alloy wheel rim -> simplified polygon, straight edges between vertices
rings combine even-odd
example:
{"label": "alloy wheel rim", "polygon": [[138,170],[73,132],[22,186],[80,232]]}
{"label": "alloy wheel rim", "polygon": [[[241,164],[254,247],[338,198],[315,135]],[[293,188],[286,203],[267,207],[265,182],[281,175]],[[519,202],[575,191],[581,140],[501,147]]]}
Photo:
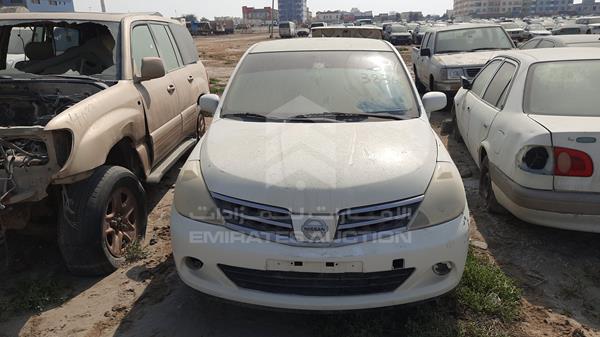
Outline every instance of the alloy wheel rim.
{"label": "alloy wheel rim", "polygon": [[129,245],[135,241],[137,237],[137,225],[138,221],[137,216],[137,201],[134,195],[129,189],[123,187],[117,189],[113,192],[108,200],[103,220],[103,231],[104,243],[109,252],[115,257],[119,258],[123,256],[125,251]]}

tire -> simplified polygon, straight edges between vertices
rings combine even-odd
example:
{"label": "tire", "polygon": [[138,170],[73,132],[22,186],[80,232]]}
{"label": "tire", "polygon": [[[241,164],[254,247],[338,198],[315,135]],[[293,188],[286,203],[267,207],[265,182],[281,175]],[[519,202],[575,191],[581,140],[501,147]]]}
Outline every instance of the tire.
{"label": "tire", "polygon": [[413,66],[413,70],[415,78],[415,84],[419,93],[423,93],[427,90],[426,89],[423,83],[419,80],[416,68],[417,67]]}
{"label": "tire", "polygon": [[196,135],[196,139],[199,141],[206,132],[207,130],[206,122],[206,118],[201,114],[199,114],[197,121]]}
{"label": "tire", "polygon": [[[128,246],[136,241],[143,241],[145,234],[147,222],[147,211],[146,194],[137,177],[131,172],[123,167],[113,166],[101,166],[94,172],[90,178],[66,187],[68,198],[68,205],[63,205],[63,210],[59,216],[58,241],[63,258],[69,270],[74,274],[88,276],[104,275],[113,272],[125,262],[125,252]],[[130,215],[124,217],[125,212]]]}
{"label": "tire", "polygon": [[495,196],[495,194],[492,188],[492,184],[491,175],[489,169],[489,161],[487,157],[485,157],[481,165],[481,171],[479,187],[479,192],[483,202],[484,207],[489,213],[496,214],[506,214],[507,212],[503,206],[499,204]]}
{"label": "tire", "polygon": [[452,138],[458,143],[464,143],[464,141],[459,129],[458,124],[456,113],[454,105],[453,104],[451,112],[453,128],[452,133]]}

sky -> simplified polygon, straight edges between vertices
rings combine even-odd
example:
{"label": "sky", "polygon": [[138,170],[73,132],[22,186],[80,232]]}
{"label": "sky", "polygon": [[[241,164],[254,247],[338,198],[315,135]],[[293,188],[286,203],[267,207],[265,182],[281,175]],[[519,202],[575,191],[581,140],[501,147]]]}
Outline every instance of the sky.
{"label": "sky", "polygon": [[[271,6],[271,0],[149,0],[105,0],[108,12],[128,12],[132,11],[159,12],[166,16],[176,16],[193,13],[200,17],[212,18],[216,16],[242,16],[241,9],[243,5],[258,7]],[[425,14],[444,14],[446,10],[452,8],[453,0],[308,0],[308,6],[313,13],[322,10],[349,10],[354,6],[364,11],[373,10],[374,14],[385,13],[392,11],[402,12],[407,11],[421,11]],[[77,11],[100,11],[100,0],[74,0]],[[275,1],[277,9],[277,0]]]}

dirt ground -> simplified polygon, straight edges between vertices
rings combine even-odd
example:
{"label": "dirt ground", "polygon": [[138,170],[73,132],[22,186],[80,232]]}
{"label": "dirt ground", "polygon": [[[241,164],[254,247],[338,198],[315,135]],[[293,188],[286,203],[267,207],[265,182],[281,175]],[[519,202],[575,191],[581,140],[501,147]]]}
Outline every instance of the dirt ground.
{"label": "dirt ground", "polygon": [[[173,187],[178,171],[177,165],[160,185],[148,186],[150,217],[145,245],[146,257],[104,278],[79,278],[69,275],[61,261],[52,232],[34,235],[10,233],[7,265],[0,267],[0,299],[9,297],[23,285],[36,285],[26,288],[23,298],[29,298],[31,291],[41,291],[44,295],[34,303],[25,303],[24,308],[38,308],[16,313],[0,312],[0,337],[27,336],[51,337],[56,336],[96,337],[103,336],[301,336],[316,335],[309,322],[323,320],[322,316],[296,313],[273,312],[226,303],[210,298],[190,289],[179,280],[173,263],[169,238],[169,216],[173,195]],[[463,145],[443,137],[453,157],[463,174],[473,218],[471,232],[472,244],[476,249],[489,255],[523,290],[522,313],[513,330],[518,336],[600,336],[600,235],[557,230],[530,225],[512,217],[490,215],[481,208],[478,195],[478,171]],[[197,40],[198,47],[214,86],[223,87],[240,57],[252,43],[267,39],[265,35],[238,35],[233,36],[201,38]],[[449,113],[433,113],[432,122],[438,131]],[[410,63],[409,48],[403,48],[403,57]],[[403,335],[397,331],[389,331],[385,335]]]}

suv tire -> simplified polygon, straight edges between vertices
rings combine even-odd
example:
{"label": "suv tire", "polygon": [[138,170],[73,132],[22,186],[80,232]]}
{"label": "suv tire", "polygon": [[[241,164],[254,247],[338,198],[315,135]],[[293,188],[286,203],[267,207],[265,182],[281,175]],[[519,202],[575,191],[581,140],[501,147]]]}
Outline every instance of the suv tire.
{"label": "suv tire", "polygon": [[61,252],[68,268],[72,273],[82,275],[104,275],[114,271],[125,262],[125,253],[128,246],[135,242],[141,242],[145,236],[147,217],[146,195],[144,189],[138,179],[131,171],[119,166],[101,166],[87,179],[67,187],[68,203],[63,202],[63,207],[59,217],[58,241]]}
{"label": "suv tire", "polygon": [[492,185],[491,175],[489,169],[489,161],[487,157],[485,157],[481,165],[481,171],[479,187],[479,192],[483,202],[484,207],[489,213],[496,214],[506,214],[507,212],[503,206],[499,204],[496,198],[493,190]]}

